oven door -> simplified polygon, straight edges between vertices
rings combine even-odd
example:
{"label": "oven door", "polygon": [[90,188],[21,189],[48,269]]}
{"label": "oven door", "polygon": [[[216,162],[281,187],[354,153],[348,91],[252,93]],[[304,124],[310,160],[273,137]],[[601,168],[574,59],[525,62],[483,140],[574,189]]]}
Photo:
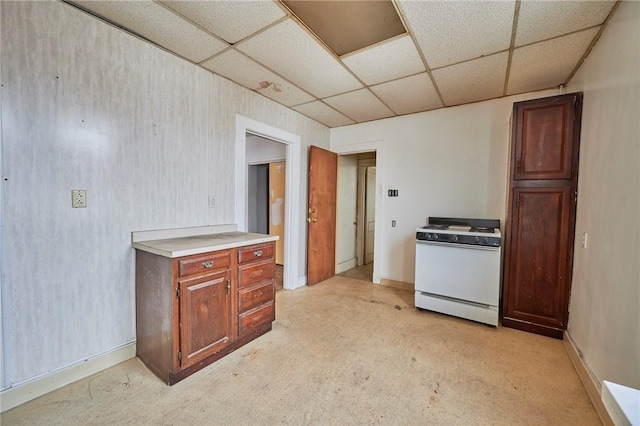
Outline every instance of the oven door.
{"label": "oven door", "polygon": [[497,306],[499,301],[501,252],[499,247],[490,247],[417,241],[416,248],[415,287],[416,292],[421,292],[489,306]]}

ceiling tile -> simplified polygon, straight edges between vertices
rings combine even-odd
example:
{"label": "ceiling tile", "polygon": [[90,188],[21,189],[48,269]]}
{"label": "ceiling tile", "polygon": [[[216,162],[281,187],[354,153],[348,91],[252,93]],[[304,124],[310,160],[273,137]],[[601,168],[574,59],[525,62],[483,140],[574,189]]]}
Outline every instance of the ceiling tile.
{"label": "ceiling tile", "polygon": [[118,24],[127,29],[169,50],[194,62],[199,62],[219,52],[229,46],[191,23],[182,19],[161,5],[148,0],[141,1],[74,1],[81,7]]}
{"label": "ceiling tile", "polygon": [[327,105],[320,101],[315,101],[308,103],[291,108],[329,127],[335,127],[354,124],[355,122]]}
{"label": "ceiling tile", "polygon": [[515,49],[513,54],[507,94],[514,94],[549,88],[564,83],[576,65],[599,30],[599,26],[591,29]]}
{"label": "ceiling tile", "polygon": [[411,31],[413,31],[419,45],[422,49],[429,67],[436,68],[508,49],[510,45],[513,20],[516,1],[398,1],[399,6]]}
{"label": "ceiling tile", "polygon": [[304,88],[317,97],[325,97],[363,87],[349,72],[310,35],[292,20],[287,20],[267,30],[244,42],[239,43],[236,47],[240,50],[299,86]]}
{"label": "ceiling tile", "polygon": [[377,119],[389,117],[395,114],[389,109],[367,89],[362,89],[356,91],[347,93],[324,99],[322,100],[349,117],[359,122],[369,121]]}
{"label": "ceiling tile", "polygon": [[240,53],[234,50],[230,50],[203,63],[202,66],[239,84],[251,90],[255,90],[273,100],[287,106],[292,106],[312,101],[314,98],[289,82]]}
{"label": "ceiling tile", "polygon": [[407,114],[422,111],[432,110],[443,106],[435,90],[427,73],[420,74],[389,82],[371,87],[371,90],[377,95],[397,114]]}
{"label": "ceiling tile", "polygon": [[534,1],[528,0],[522,2],[520,7],[515,44],[519,46],[554,37],[571,32],[602,24],[615,4],[614,0],[602,1]]}
{"label": "ceiling tile", "polygon": [[447,106],[456,105],[499,97],[503,94],[508,56],[507,51],[466,62],[450,66],[433,71],[434,78]]}
{"label": "ceiling tile", "polygon": [[216,35],[228,42],[233,44],[285,16],[285,12],[273,1],[248,1],[162,1],[162,3]]}
{"label": "ceiling tile", "polygon": [[405,36],[391,41],[379,44],[374,47],[364,50],[358,52],[341,59],[358,77],[368,85],[375,84],[395,79],[420,72],[425,70],[422,60],[410,36]]}

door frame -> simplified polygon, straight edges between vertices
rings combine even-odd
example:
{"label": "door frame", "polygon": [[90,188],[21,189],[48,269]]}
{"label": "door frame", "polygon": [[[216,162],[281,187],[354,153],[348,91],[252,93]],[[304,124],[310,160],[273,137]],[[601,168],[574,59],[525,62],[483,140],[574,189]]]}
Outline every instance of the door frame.
{"label": "door frame", "polygon": [[387,221],[385,214],[383,199],[384,163],[384,139],[371,140],[373,141],[337,146],[331,145],[330,150],[340,155],[357,154],[371,152],[376,152],[376,189],[375,212],[376,217],[375,222],[375,229],[381,231],[374,234],[374,254],[373,277],[373,284],[381,284],[382,274],[379,272],[384,269],[384,260],[382,256],[382,248],[384,240],[381,224]]}
{"label": "door frame", "polygon": [[306,284],[299,279],[300,217],[300,191],[294,187],[293,182],[302,182],[301,167],[301,140],[300,136],[246,117],[236,113],[235,190],[235,220],[238,231],[246,232],[248,228],[248,193],[247,189],[248,175],[248,165],[246,161],[246,134],[248,133],[263,137],[285,144],[286,148],[285,209],[285,225],[284,258],[285,265],[283,277],[283,288],[288,289],[294,289]]}

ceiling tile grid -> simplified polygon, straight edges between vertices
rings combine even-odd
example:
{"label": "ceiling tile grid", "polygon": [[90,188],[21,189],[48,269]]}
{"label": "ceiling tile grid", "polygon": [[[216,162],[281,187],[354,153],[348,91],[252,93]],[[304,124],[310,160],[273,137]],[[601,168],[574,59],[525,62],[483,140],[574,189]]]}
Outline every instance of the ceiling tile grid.
{"label": "ceiling tile grid", "polygon": [[425,68],[413,41],[410,36],[403,36],[379,44],[375,46],[341,58],[342,61],[367,85],[371,85],[395,79],[425,71]]}
{"label": "ceiling tile grid", "polygon": [[507,94],[514,94],[554,87],[564,83],[588,47],[600,28],[596,27],[580,32],[515,49],[513,55],[509,80]]}
{"label": "ceiling tile grid", "polygon": [[452,64],[508,49],[510,44],[515,6],[515,1],[403,1],[397,2],[411,30],[414,34],[428,64],[432,69]]}
{"label": "ceiling tile grid", "polygon": [[323,124],[329,127],[337,127],[351,124],[355,124],[355,121],[347,117],[320,101],[315,101],[302,105],[296,106],[292,108],[300,113],[318,121]]}
{"label": "ceiling tile grid", "polygon": [[423,73],[373,86],[370,88],[383,102],[397,114],[401,115],[434,109],[442,107],[443,105],[427,73]]}
{"label": "ceiling tile grid", "polygon": [[614,0],[598,1],[538,1],[526,0],[521,2],[519,13],[515,43],[515,47],[532,43],[602,24],[615,4]]}
{"label": "ceiling tile grid", "polygon": [[231,44],[235,43],[258,31],[268,25],[287,15],[275,2],[267,1],[183,1],[161,1],[165,5]]}
{"label": "ceiling tile grid", "polygon": [[367,89],[362,89],[351,92],[324,99],[322,100],[347,116],[358,122],[370,121],[377,119],[385,118],[396,115],[388,108]]}
{"label": "ceiling tile grid", "polygon": [[260,65],[237,51],[231,49],[201,64],[203,67],[211,71],[228,78],[233,81],[247,88],[257,91],[267,97],[286,106],[291,106],[309,102],[315,99],[315,98],[301,90],[286,80]]}
{"label": "ceiling tile grid", "polygon": [[[555,87],[568,81],[618,4],[615,0],[583,1],[539,0],[490,0],[484,1],[456,0],[388,0],[339,2],[266,0],[137,0],[111,1],[65,0],[79,7],[209,70],[329,126],[334,127]],[[369,40],[368,45],[340,56],[327,46],[350,46],[354,34]],[[382,36],[390,25],[388,13],[395,14],[396,9],[403,17],[398,30]],[[370,15],[374,6],[384,12],[381,23],[374,24]],[[310,28],[319,28],[334,37],[325,43]],[[315,27],[291,11],[301,6]]]}
{"label": "ceiling tile grid", "polygon": [[300,87],[304,87],[312,94],[319,98],[330,96],[363,87],[351,74],[308,33],[292,20],[287,20],[276,25],[248,40],[236,45],[238,49],[267,67],[275,71]]}
{"label": "ceiling tile grid", "polygon": [[500,97],[503,93],[508,56],[508,51],[438,69],[433,71],[433,75],[446,104],[449,106]]}
{"label": "ceiling tile grid", "polygon": [[131,1],[88,1],[84,0],[74,2],[83,8],[106,18],[151,41],[185,58],[197,63],[225,49],[228,45],[202,30],[191,23],[182,19],[161,5],[149,0]]}

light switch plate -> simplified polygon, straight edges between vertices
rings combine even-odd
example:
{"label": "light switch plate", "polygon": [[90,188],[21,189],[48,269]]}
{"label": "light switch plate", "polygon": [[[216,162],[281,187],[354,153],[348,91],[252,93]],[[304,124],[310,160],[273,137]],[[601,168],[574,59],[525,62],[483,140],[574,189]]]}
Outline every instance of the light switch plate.
{"label": "light switch plate", "polygon": [[72,207],[75,208],[85,208],[87,207],[87,203],[86,190],[72,190]]}

